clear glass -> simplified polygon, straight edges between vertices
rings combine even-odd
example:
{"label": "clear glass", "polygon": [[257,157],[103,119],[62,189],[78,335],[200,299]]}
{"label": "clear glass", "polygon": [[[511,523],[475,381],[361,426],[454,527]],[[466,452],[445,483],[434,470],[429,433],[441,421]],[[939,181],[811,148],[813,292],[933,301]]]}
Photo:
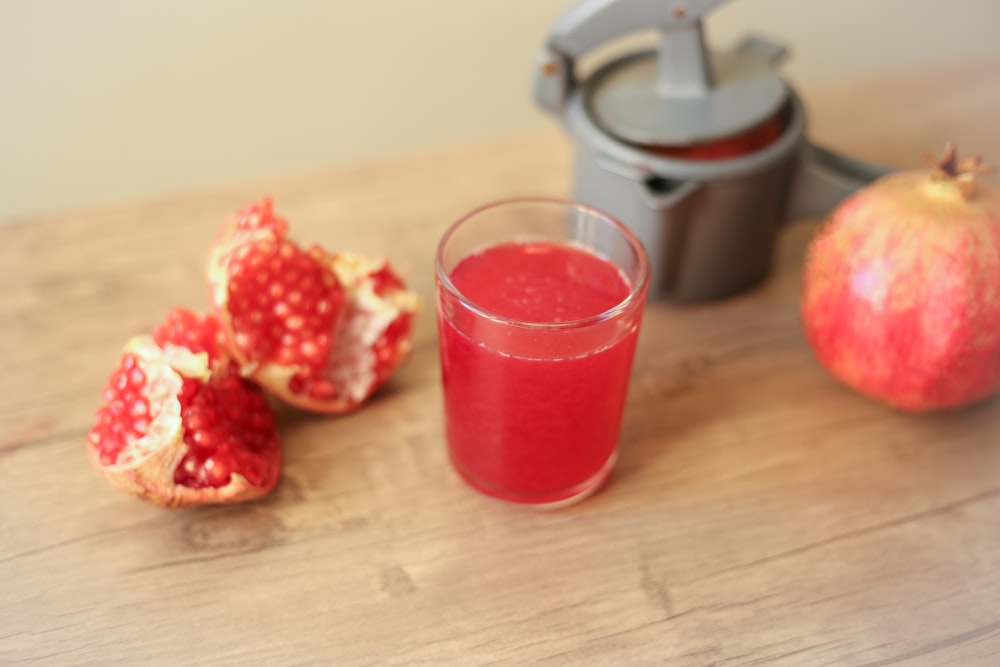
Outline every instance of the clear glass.
{"label": "clear glass", "polygon": [[[521,199],[498,202],[475,210],[453,224],[441,239],[436,256],[437,308],[447,439],[452,465],[467,483],[484,494],[507,501],[542,506],[560,506],[582,499],[597,490],[610,475],[616,456],[622,415],[648,286],[649,262],[643,246],[625,226],[604,213],[574,202],[543,199]],[[615,267],[628,288],[627,296],[606,311],[581,319],[557,322],[524,321],[496,314],[471,300],[452,283],[452,272],[463,259],[500,243],[549,242],[587,251]]]}

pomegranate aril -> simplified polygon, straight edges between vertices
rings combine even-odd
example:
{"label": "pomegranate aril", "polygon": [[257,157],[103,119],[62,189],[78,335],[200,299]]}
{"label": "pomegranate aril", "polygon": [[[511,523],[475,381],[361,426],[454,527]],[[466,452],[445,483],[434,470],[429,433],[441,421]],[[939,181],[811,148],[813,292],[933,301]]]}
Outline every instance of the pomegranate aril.
{"label": "pomegranate aril", "polygon": [[412,316],[408,314],[397,317],[388,327],[383,334],[374,345],[375,352],[381,366],[393,360],[396,347],[399,343],[401,338],[408,333],[412,323]]}
{"label": "pomegranate aril", "polygon": [[283,236],[287,229],[287,222],[283,219],[274,215],[272,202],[270,198],[266,198],[246,206],[237,212],[233,232],[234,236],[262,231],[267,231],[276,236]]}
{"label": "pomegranate aril", "polygon": [[297,394],[302,393],[306,386],[307,378],[303,373],[300,372],[293,375],[288,382],[288,387],[292,392]]}
{"label": "pomegranate aril", "polygon": [[389,267],[387,263],[379,270],[369,275],[369,279],[372,281],[374,293],[379,296],[384,296],[390,289],[395,290],[401,290],[405,289],[405,284]]}
{"label": "pomegranate aril", "polygon": [[309,394],[312,398],[321,399],[327,399],[333,397],[336,393],[336,389],[333,384],[333,383],[326,379],[319,379],[310,384]]}
{"label": "pomegranate aril", "polygon": [[129,440],[144,436],[149,427],[149,409],[148,402],[142,394],[143,387],[146,381],[146,375],[139,366],[136,357],[131,354],[124,354],[121,359],[118,367],[112,374],[103,392],[105,403],[96,413],[96,423],[88,435],[88,439],[100,453],[100,459],[107,465],[114,465],[119,453]]}
{"label": "pomegranate aril", "polygon": [[257,337],[245,331],[238,331],[234,335],[236,346],[241,350],[249,350],[254,349],[257,347],[256,343]]}
{"label": "pomegranate aril", "polygon": [[162,347],[169,343],[189,350],[195,353],[206,352],[213,361],[220,356],[220,347],[221,329],[218,321],[212,316],[207,316],[182,308],[174,308],[168,314],[166,321],[154,328],[152,335],[157,344]]}
{"label": "pomegranate aril", "polygon": [[231,473],[227,466],[222,464],[218,464],[214,458],[207,458],[202,465],[203,474],[202,478],[205,483],[210,486],[221,486],[228,482]]}
{"label": "pomegranate aril", "polygon": [[[330,317],[316,319],[294,311],[292,306],[301,304],[302,296],[300,284],[315,285],[327,269],[289,242],[258,243],[252,252],[235,256],[229,265],[240,259],[256,269],[252,278],[248,280],[245,274],[230,273],[227,289],[229,296],[229,311],[236,343],[244,355],[258,361],[275,361],[281,364],[296,363],[295,350],[299,341],[287,337],[287,320],[291,317],[291,329],[305,336],[311,335],[310,327],[329,328],[334,324]],[[287,295],[285,285],[293,288]],[[253,298],[247,297],[252,288]]]}
{"label": "pomegranate aril", "polygon": [[211,431],[203,430],[197,430],[190,434],[190,444],[206,449],[210,448],[215,444],[214,435]]}
{"label": "pomegranate aril", "polygon": [[311,364],[315,364],[323,359],[319,356],[321,352],[320,345],[314,340],[306,340],[301,343],[300,348],[300,352],[303,358],[307,360]]}
{"label": "pomegranate aril", "polygon": [[238,423],[242,415],[242,406],[234,405],[231,404],[226,406],[223,413],[226,420],[234,423]]}

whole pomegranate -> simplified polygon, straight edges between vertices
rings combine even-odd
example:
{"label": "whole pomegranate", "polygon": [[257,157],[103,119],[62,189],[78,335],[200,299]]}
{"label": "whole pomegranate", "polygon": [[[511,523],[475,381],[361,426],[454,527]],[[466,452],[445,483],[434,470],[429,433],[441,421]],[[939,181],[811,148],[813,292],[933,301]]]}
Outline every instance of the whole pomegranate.
{"label": "whole pomegranate", "polygon": [[951,145],[932,170],[905,171],[888,175],[850,196],[834,212],[811,243],[805,262],[801,311],[805,334],[819,360],[835,377],[858,392],[910,412],[958,407],[985,398],[1000,389],[1000,190],[976,182],[976,175],[987,170],[976,157],[959,162]]}
{"label": "whole pomegranate", "polygon": [[172,508],[247,500],[264,495],[274,488],[280,474],[281,456],[275,418],[265,396],[256,385],[240,377],[238,368],[221,346],[222,336],[217,320],[177,308],[151,334],[135,337],[126,344],[118,365],[103,392],[104,404],[97,410],[96,423],[88,435],[88,449],[92,463],[114,485],[131,494],[155,504]]}
{"label": "whole pomegranate", "polygon": [[340,413],[357,408],[378,389],[410,354],[413,319],[418,307],[417,295],[406,290],[403,282],[385,261],[373,260],[349,253],[332,253],[318,246],[302,249],[288,237],[288,222],[274,214],[271,200],[266,199],[243,208],[224,228],[214,243],[209,260],[208,277],[211,299],[227,337],[229,348],[242,366],[242,370],[287,403],[315,412]]}

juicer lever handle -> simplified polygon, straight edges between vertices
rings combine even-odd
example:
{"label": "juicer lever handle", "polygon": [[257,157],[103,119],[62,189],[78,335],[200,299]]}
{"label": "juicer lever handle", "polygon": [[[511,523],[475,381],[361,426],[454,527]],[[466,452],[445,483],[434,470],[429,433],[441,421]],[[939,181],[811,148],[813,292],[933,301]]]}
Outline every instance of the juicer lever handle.
{"label": "juicer lever handle", "polygon": [[[659,28],[664,35],[661,45],[664,58],[674,64],[674,68],[665,70],[661,78],[665,84],[680,83],[707,86],[710,78],[704,58],[700,21],[711,10],[727,0],[585,0],[561,17],[549,34],[547,44],[536,58],[534,96],[538,105],[559,114],[576,84],[574,69],[576,59],[607,41],[642,29]],[[687,57],[696,61],[684,67],[678,51],[690,52]]]}
{"label": "juicer lever handle", "polygon": [[802,219],[812,219],[824,217],[844,199],[858,189],[891,172],[891,168],[854,159],[807,142],[802,148],[786,210],[785,219],[790,222]]}
{"label": "juicer lever handle", "polygon": [[642,29],[657,28],[664,32],[695,25],[712,9],[726,0],[585,0],[562,16],[549,34],[549,48],[572,59],[577,58],[599,45],[614,38]]}

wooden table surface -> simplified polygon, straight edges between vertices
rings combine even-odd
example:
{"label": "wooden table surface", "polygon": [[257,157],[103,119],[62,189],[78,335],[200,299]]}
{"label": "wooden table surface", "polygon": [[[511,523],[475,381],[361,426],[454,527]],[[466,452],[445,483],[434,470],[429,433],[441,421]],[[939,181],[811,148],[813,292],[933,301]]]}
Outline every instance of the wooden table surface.
{"label": "wooden table surface", "polygon": [[[796,308],[801,257],[814,224],[792,225],[782,238],[776,275],[757,289],[737,298],[701,306],[649,304],[628,399],[618,469],[604,492],[567,510],[540,512],[490,501],[465,487],[448,466],[444,446],[432,293],[432,251],[442,230],[460,214],[489,200],[524,194],[566,195],[571,151],[565,138],[553,132],[286,179],[45,218],[0,229],[0,665],[32,660],[56,664],[104,664],[568,665],[1000,665],[1000,400],[951,414],[906,417],[844,390],[817,365],[801,334]],[[153,325],[173,303],[206,308],[202,274],[207,243],[231,209],[269,191],[301,239],[392,258],[424,300],[413,357],[376,401],[340,419],[281,413],[286,460],[282,483],[268,499],[244,505],[168,512],[115,492],[87,463],[84,442],[105,381],[126,338]],[[913,167],[949,140],[1000,161],[1000,62],[808,92],[813,138],[869,159]]]}

